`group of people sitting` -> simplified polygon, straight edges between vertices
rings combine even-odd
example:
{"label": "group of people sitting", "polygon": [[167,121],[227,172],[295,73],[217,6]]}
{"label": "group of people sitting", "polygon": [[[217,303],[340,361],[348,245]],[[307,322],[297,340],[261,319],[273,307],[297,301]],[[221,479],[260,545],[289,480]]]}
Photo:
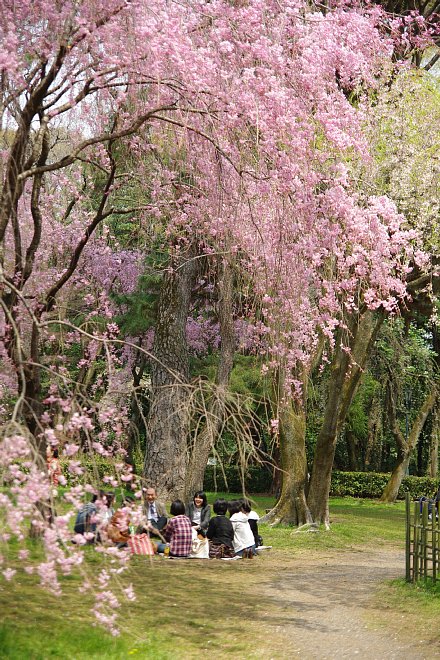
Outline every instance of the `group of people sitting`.
{"label": "group of people sitting", "polygon": [[[130,502],[124,502],[124,506],[114,513],[112,494],[101,492],[79,511],[75,525],[75,533],[87,536],[90,543],[105,539],[122,547],[126,544],[133,548],[136,538],[147,536],[151,552],[168,555],[175,558],[214,558],[225,559],[252,558],[264,547],[258,528],[259,517],[245,498],[228,502],[224,499],[217,499],[212,506],[216,517],[211,517],[211,508],[203,491],[196,492],[191,502],[186,505],[180,500],[175,500],[171,503],[169,519],[164,503],[157,500],[155,488],[144,489],[143,520],[136,528],[130,524]],[[96,528],[97,502],[104,503],[107,515],[107,525]]]}
{"label": "group of people sitting", "polygon": [[[203,556],[215,558],[253,557],[263,545],[258,530],[259,516],[251,507],[248,501],[243,499],[228,502],[223,499],[218,499],[214,502],[213,509],[216,516],[211,519],[211,508],[203,491],[197,491],[191,502],[186,505],[180,500],[173,501],[170,508],[172,518],[168,520],[164,504],[156,499],[155,488],[148,488],[146,492],[146,506],[147,528],[152,537],[161,535],[164,540],[156,546],[159,553],[164,551],[166,543],[169,543],[170,556],[178,557]],[[229,511],[229,517],[225,516]]]}

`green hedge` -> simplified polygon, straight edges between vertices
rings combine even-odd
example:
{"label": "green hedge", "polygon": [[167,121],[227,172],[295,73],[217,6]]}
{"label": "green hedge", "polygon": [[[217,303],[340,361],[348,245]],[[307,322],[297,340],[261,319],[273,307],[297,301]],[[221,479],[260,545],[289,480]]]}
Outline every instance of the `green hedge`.
{"label": "green hedge", "polygon": [[[391,475],[385,473],[333,471],[332,475],[330,496],[349,496],[370,499],[379,499]],[[228,466],[222,471],[220,467],[209,465],[205,471],[204,484],[204,490],[212,492],[242,492],[241,473],[237,466]],[[440,480],[426,477],[407,476],[403,479],[398,495],[398,499],[404,499],[405,493],[409,492],[412,499],[425,495],[430,496],[436,494]],[[272,472],[260,466],[248,467],[245,476],[245,490],[250,493],[266,493],[271,490],[272,482]],[[82,455],[80,460],[89,480],[91,473],[95,475],[97,481],[101,482],[104,475],[115,475],[112,459],[95,456],[91,457]],[[78,482],[78,477],[74,477],[68,472],[66,459],[62,459],[61,464],[69,485],[73,482]],[[224,470],[226,477],[226,483],[223,474]]]}
{"label": "green hedge", "polygon": [[[363,498],[380,498],[391,474],[382,473],[364,472],[351,472],[333,471],[332,475],[331,488],[330,494],[336,496],[349,496]],[[424,495],[432,496],[436,493],[438,486],[438,479],[424,477],[408,476],[403,479],[398,495],[398,499],[404,499],[406,491],[410,493],[412,499],[420,497]]]}
{"label": "green hedge", "polygon": [[[334,496],[350,496],[354,497],[376,499],[380,498],[391,474],[368,472],[351,472],[333,471],[330,494]],[[239,469],[236,465],[223,468],[227,479],[226,485],[221,469],[213,466],[208,466],[205,473],[204,488],[208,491],[240,492],[242,488]],[[440,480],[426,477],[406,476],[403,480],[398,495],[398,499],[404,499],[406,491],[410,493],[412,499],[420,497],[424,495],[431,496],[436,493]],[[245,478],[245,487],[247,492],[254,493],[264,493],[270,491],[272,483],[272,474],[266,469],[257,466],[248,468]]]}

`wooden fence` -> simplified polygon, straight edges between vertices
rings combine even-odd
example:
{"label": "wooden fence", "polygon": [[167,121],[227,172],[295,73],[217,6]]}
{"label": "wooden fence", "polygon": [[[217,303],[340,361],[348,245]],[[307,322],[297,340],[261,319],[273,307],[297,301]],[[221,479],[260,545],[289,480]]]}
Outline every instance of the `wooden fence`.
{"label": "wooden fence", "polygon": [[440,521],[436,516],[436,507],[432,505],[432,517],[429,519],[428,502],[424,502],[420,512],[420,502],[411,502],[409,492],[406,497],[406,581],[411,582],[428,579],[434,582],[440,579]]}

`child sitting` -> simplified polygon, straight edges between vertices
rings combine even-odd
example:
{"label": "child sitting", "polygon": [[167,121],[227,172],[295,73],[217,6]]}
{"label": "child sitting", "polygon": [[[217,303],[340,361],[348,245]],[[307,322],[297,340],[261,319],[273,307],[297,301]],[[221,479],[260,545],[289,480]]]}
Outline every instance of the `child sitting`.
{"label": "child sitting", "polygon": [[255,553],[255,543],[253,534],[246,514],[243,509],[243,500],[236,500],[229,503],[229,509],[230,521],[232,524],[234,531],[234,536],[233,543],[235,554],[242,557],[252,558]]}
{"label": "child sitting", "polygon": [[262,545],[262,539],[259,534],[258,525],[259,516],[256,511],[252,510],[250,503],[247,499],[242,499],[242,510],[246,515],[248,519],[249,524],[253,534],[254,539],[254,543],[257,548]]}
{"label": "child sitting", "polygon": [[210,519],[206,535],[209,540],[209,558],[222,558],[234,556],[233,546],[234,530],[231,521],[225,516],[228,508],[228,503],[223,499],[217,499],[213,505],[213,509],[216,517]]}

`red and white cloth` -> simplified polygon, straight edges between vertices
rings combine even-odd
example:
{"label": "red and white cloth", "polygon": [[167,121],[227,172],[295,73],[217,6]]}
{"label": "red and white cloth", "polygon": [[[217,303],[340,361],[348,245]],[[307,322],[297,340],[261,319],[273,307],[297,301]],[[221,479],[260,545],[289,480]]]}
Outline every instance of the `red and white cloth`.
{"label": "red and white cloth", "polygon": [[132,554],[141,555],[148,555],[150,556],[154,554],[154,547],[151,540],[147,534],[139,534],[130,536],[127,542]]}

